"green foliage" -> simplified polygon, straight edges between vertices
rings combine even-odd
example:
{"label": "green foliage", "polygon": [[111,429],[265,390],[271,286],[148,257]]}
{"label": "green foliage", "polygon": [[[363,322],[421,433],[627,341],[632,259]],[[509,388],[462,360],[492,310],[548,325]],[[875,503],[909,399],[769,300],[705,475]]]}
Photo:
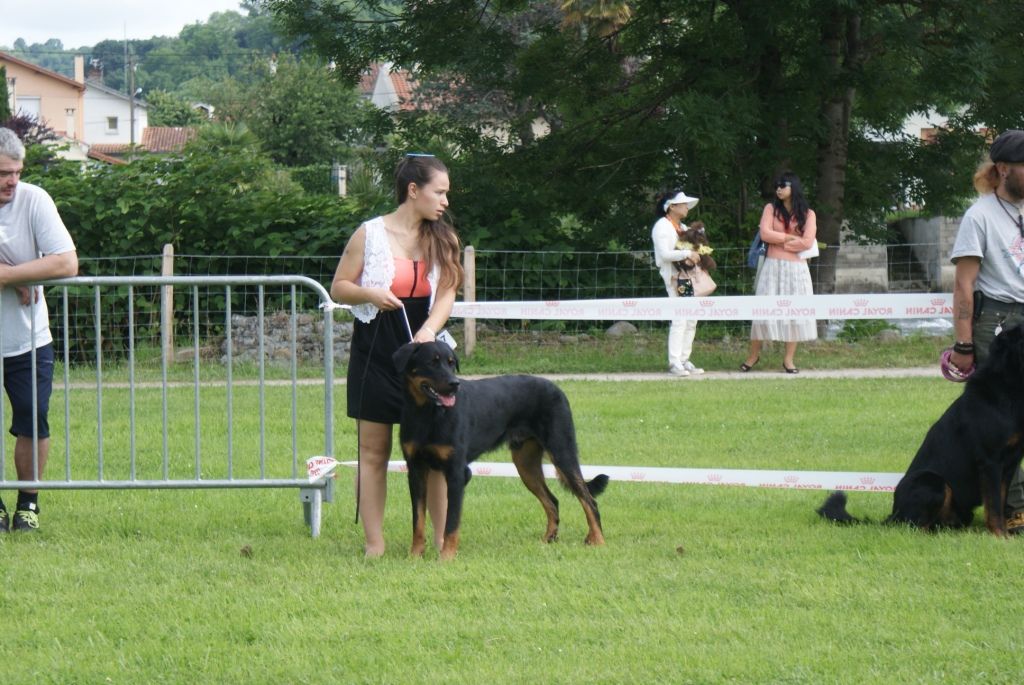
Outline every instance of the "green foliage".
{"label": "green foliage", "polygon": [[[789,2],[766,12],[753,0],[706,5],[642,0],[608,3],[535,1],[485,4],[455,0],[397,5],[387,17],[378,2],[310,3],[303,0],[273,0],[267,5],[295,35],[304,35],[319,54],[336,61],[340,72],[353,78],[372,60],[385,58],[414,71],[431,117],[405,113],[397,123],[398,139],[414,141],[425,125],[453,147],[453,205],[467,241],[488,247],[550,249],[582,244],[593,250],[609,243],[642,249],[649,240],[650,202],[656,190],[680,185],[703,199],[693,216],[706,222],[726,245],[744,245],[774,175],[787,167],[801,175],[833,243],[842,219],[868,240],[884,240],[886,212],[924,201],[930,212],[956,211],[971,193],[969,173],[985,144],[972,130],[983,125],[1020,125],[1023,107],[993,107],[1000,98],[1021,98],[1013,80],[1022,66],[1012,33],[995,28],[1020,18],[1021,7],[962,1],[943,4]],[[927,146],[900,131],[906,116],[933,108],[962,115],[953,122],[956,145]],[[586,229],[569,236],[550,229],[557,216],[575,215]],[[457,26],[459,41],[445,40]]]}
{"label": "green foliage", "polygon": [[3,122],[10,118],[12,114],[10,107],[10,95],[7,84],[6,67],[0,65],[0,122]]}
{"label": "green foliage", "polygon": [[[179,155],[168,157],[143,155],[126,165],[94,165],[83,167],[77,162],[55,162],[45,167],[28,167],[24,180],[42,185],[53,196],[82,258],[161,254],[163,244],[172,244],[177,254],[212,256],[193,265],[196,273],[221,274],[246,273],[246,261],[250,255],[284,256],[279,265],[283,273],[303,273],[302,256],[339,255],[349,235],[366,217],[367,208],[356,200],[306,193],[262,153],[254,136],[243,127],[228,125],[203,126],[198,137]],[[116,308],[104,320],[109,340],[121,340],[127,307]],[[133,266],[103,261],[103,275],[122,275],[121,269]],[[88,271],[93,262],[83,261],[83,275],[97,275]],[[75,338],[92,335],[87,329]],[[89,307],[86,297],[81,306]]]}
{"label": "green foliage", "polygon": [[189,99],[180,95],[157,89],[149,92],[146,96],[146,102],[148,106],[148,122],[150,126],[191,127],[203,124],[208,120],[206,114],[193,108]]}
{"label": "green foliage", "polygon": [[0,47],[0,50],[20,59],[36,64],[44,68],[70,78],[74,76],[73,69],[72,50],[65,48],[61,40],[53,37],[42,43],[28,44],[24,39],[19,37],[10,48]]}
{"label": "green foliage", "polygon": [[874,319],[850,319],[845,321],[843,326],[838,334],[838,338],[845,342],[861,342],[873,339],[881,332],[887,330],[897,330],[896,326],[889,323],[884,320]]}
{"label": "green foliage", "polygon": [[284,55],[271,70],[265,68],[263,77],[248,93],[253,108],[245,120],[263,143],[263,147],[275,161],[288,166],[300,166],[345,158],[350,146],[359,141],[365,117],[363,111],[373,106],[360,98],[354,88],[337,80],[322,61],[308,59],[300,60]]}

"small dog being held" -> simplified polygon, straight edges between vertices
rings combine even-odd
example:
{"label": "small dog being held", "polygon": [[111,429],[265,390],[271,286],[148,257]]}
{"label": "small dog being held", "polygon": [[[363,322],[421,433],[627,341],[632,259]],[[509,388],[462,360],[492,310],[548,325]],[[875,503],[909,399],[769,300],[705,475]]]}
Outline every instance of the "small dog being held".
{"label": "small dog being held", "polygon": [[508,443],[513,461],[524,484],[539,500],[547,516],[547,527],[543,538],[547,543],[556,539],[559,525],[558,502],[546,485],[541,463],[546,452],[551,459],[558,479],[580,500],[588,523],[587,545],[605,544],[595,497],[605,490],[609,477],[602,474],[587,482],[581,473],[573,418],[566,395],[554,384],[543,378],[525,375],[503,376],[472,381],[460,380],[456,375],[459,363],[452,349],[444,342],[410,343],[398,349],[392,359],[405,380],[405,395],[399,431],[402,452],[406,460],[413,511],[412,556],[424,554],[426,478],[429,468],[444,472],[447,484],[447,513],[441,559],[452,559],[458,550],[461,513],[465,487],[471,473],[468,464],[484,453]]}
{"label": "small dog being held", "polygon": [[[906,523],[926,530],[969,525],[977,506],[984,505],[985,525],[993,535],[1007,535],[1005,506],[1007,488],[1024,455],[1024,328],[1018,325],[1004,330],[992,341],[988,358],[967,381],[964,391],[930,429],[906,473],[895,488],[892,511],[885,523]],[[823,518],[840,523],[859,523],[846,510],[846,493],[834,492],[817,511]]]}
{"label": "small dog being held", "polygon": [[[710,245],[703,222],[695,221],[679,236],[675,246],[677,250],[689,250],[696,253],[696,257],[692,257],[674,262],[673,265],[676,271],[677,291],[679,295],[684,297],[710,294],[715,288],[709,274],[717,266],[715,260],[711,256],[713,249]],[[703,286],[693,281],[703,278],[705,282]]]}
{"label": "small dog being held", "polygon": [[707,237],[704,222],[696,221],[689,225],[687,230],[680,234],[676,244],[676,249],[687,249],[698,253],[698,258],[695,260],[691,258],[674,262],[674,267],[678,270],[689,270],[698,265],[706,271],[716,270],[717,264],[711,256],[713,250]]}

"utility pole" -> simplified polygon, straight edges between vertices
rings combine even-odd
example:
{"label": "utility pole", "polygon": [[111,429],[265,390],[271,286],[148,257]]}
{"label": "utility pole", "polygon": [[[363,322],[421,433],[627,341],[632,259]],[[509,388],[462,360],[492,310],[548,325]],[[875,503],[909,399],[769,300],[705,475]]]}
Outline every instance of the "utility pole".
{"label": "utility pole", "polygon": [[135,65],[129,62],[128,69],[129,87],[128,91],[129,95],[130,127],[130,145],[135,146],[135,106],[134,102],[135,98],[135,81],[134,77],[135,71]]}

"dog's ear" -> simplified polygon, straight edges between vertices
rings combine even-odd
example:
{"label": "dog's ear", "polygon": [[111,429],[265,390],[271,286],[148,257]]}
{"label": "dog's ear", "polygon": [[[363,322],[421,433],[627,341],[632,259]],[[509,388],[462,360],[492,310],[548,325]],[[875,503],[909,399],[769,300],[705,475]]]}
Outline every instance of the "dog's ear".
{"label": "dog's ear", "polygon": [[393,362],[397,371],[403,373],[408,370],[409,363],[413,354],[418,347],[418,343],[408,343],[399,348],[393,355]]}
{"label": "dog's ear", "polygon": [[460,371],[459,359],[457,355],[455,353],[453,349],[451,352],[451,357],[454,359],[456,371]]}

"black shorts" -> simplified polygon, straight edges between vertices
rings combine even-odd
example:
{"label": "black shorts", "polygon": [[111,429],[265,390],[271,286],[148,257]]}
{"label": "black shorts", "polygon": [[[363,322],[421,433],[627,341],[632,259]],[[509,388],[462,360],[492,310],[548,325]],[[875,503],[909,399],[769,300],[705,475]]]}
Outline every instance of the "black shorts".
{"label": "black shorts", "polygon": [[23,354],[3,359],[3,385],[12,406],[11,434],[20,437],[33,437],[33,415],[37,419],[38,438],[49,438],[48,411],[49,401],[52,390],[52,383],[54,364],[54,355],[52,343],[36,349],[36,404],[33,409],[33,392],[31,351]]}

